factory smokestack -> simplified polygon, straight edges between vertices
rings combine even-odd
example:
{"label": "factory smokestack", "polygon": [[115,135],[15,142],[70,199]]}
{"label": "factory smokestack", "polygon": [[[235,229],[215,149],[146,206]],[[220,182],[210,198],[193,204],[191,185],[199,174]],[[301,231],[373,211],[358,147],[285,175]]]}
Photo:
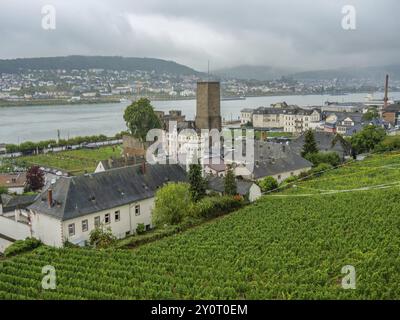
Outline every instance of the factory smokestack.
{"label": "factory smokestack", "polygon": [[386,108],[388,104],[388,92],[389,80],[389,76],[388,74],[386,75],[385,88],[384,104],[384,108]]}

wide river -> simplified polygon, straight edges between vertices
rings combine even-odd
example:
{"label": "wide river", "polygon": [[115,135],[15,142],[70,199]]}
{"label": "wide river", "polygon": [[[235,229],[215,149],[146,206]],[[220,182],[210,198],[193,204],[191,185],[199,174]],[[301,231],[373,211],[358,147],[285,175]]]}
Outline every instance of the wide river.
{"label": "wide river", "polygon": [[[81,135],[88,135],[103,134],[111,136],[127,128],[123,119],[123,111],[129,103],[121,103],[77,105],[43,106],[9,107],[0,107],[0,143],[20,143],[24,141],[37,141],[57,138],[57,130],[60,130],[61,138],[66,138]],[[304,95],[282,96],[256,97],[243,100],[227,100],[221,102],[222,117],[229,120],[239,118],[241,108],[255,108],[261,106],[268,106],[272,103],[284,101],[290,104],[296,104],[300,106],[310,106],[323,105],[325,101],[338,102],[365,102],[366,93],[359,93],[339,96],[325,95]],[[156,101],[152,102],[156,110],[167,111],[171,109],[182,110],[188,119],[194,119],[196,106],[196,100],[179,100],[177,101]],[[391,99],[400,100],[400,92],[391,93]],[[382,97],[383,93],[376,93],[375,98]]]}

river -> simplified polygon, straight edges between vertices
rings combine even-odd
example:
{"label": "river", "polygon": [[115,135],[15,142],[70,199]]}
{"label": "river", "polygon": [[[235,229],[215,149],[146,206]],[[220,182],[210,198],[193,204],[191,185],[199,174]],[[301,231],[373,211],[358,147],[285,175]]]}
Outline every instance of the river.
{"label": "river", "polygon": [[[75,136],[104,134],[109,136],[126,129],[123,117],[123,112],[128,103],[93,104],[46,106],[0,107],[0,143],[20,143],[24,141],[37,141],[57,138],[57,130],[60,130],[61,138],[66,138]],[[221,102],[221,109],[222,117],[229,120],[239,118],[241,108],[255,108],[261,106],[268,106],[272,103],[284,101],[290,104],[296,104],[300,106],[310,106],[323,105],[325,101],[346,102],[364,102],[367,93],[352,94],[339,96],[325,95],[300,95],[282,96],[254,97],[243,100],[227,100]],[[156,110],[167,111],[171,109],[181,110],[190,119],[194,119],[196,106],[196,100],[178,100],[176,101],[157,101],[151,102]],[[390,99],[400,100],[400,92],[391,93]],[[381,92],[374,97],[383,97]]]}

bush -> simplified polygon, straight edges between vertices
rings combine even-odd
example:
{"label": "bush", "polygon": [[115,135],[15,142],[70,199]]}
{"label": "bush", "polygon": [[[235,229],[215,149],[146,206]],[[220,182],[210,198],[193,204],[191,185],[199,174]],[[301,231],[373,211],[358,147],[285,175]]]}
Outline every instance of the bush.
{"label": "bush", "polygon": [[106,248],[113,244],[116,240],[116,238],[112,233],[112,232],[111,228],[105,228],[102,226],[96,228],[90,232],[90,243],[91,245],[96,247],[97,248]]}
{"label": "bush", "polygon": [[171,225],[179,224],[182,220],[190,206],[191,202],[191,195],[189,189],[189,184],[185,183],[169,183],[164,186],[156,192],[155,201],[155,206],[153,212],[153,224],[156,226],[161,226],[166,224]]}
{"label": "bush", "polygon": [[325,163],[321,163],[316,167],[312,169],[311,169],[309,173],[312,174],[319,176],[325,171],[334,168],[329,164]]}
{"label": "bush", "polygon": [[332,166],[338,166],[341,162],[341,160],[339,156],[336,152],[317,152],[319,153],[314,153],[306,155],[305,157],[308,161],[312,162],[315,167],[321,164],[322,163],[330,164]]}
{"label": "bush", "polygon": [[207,197],[196,203],[191,205],[188,216],[191,218],[207,218],[216,217],[227,213],[233,210],[240,208],[244,203],[243,198],[236,196],[218,196],[214,197]]}
{"label": "bush", "polygon": [[384,140],[377,145],[374,150],[376,152],[386,152],[391,151],[400,150],[400,136],[386,136]]}
{"label": "bush", "polygon": [[296,176],[292,176],[290,177],[289,177],[282,182],[281,185],[281,186],[285,186],[292,183],[296,182],[298,179],[298,177]]}
{"label": "bush", "polygon": [[141,223],[137,225],[136,232],[138,235],[145,233],[145,225],[142,223]]}
{"label": "bush", "polygon": [[16,241],[11,245],[5,249],[4,255],[7,257],[16,255],[21,253],[30,251],[40,246],[41,245],[41,241],[34,238],[28,238],[25,240],[20,240]]}
{"label": "bush", "polygon": [[258,183],[263,193],[264,192],[268,192],[274,190],[278,188],[278,183],[276,179],[270,176],[263,178],[259,183]]}
{"label": "bush", "polygon": [[5,187],[0,186],[0,195],[3,194],[7,194],[8,193],[8,189]]}

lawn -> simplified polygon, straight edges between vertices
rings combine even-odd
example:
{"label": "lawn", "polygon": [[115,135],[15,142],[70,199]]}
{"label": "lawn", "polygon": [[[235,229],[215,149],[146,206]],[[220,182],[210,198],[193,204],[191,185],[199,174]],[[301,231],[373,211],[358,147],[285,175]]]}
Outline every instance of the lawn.
{"label": "lawn", "polygon": [[43,154],[39,155],[20,157],[15,160],[17,165],[37,165],[45,167],[49,167],[69,172],[74,175],[83,174],[85,171],[90,172],[94,171],[99,161],[108,159],[111,157],[117,158],[121,157],[121,146],[109,146],[96,149],[87,149],[71,150],[54,153]]}
{"label": "lawn", "polygon": [[[224,217],[182,233],[130,250],[58,249],[42,247],[30,253],[3,261],[0,270],[0,298],[21,299],[25,298],[40,299],[273,299],[400,299],[400,189],[397,184],[389,188],[345,193],[321,194],[294,198],[265,196],[255,203]],[[377,156],[331,173],[327,177],[361,173],[353,181],[345,180],[346,187],[365,183],[361,179],[367,170],[384,165],[399,165],[400,161],[398,153],[382,156]],[[57,290],[45,290],[41,289],[42,269],[46,265],[54,266],[57,273]],[[345,265],[355,266],[356,274],[356,289],[344,290],[341,284],[344,275],[340,272]],[[340,187],[340,182],[327,179],[323,186],[328,189]],[[375,184],[385,181],[385,172],[379,172],[371,182]]]}

